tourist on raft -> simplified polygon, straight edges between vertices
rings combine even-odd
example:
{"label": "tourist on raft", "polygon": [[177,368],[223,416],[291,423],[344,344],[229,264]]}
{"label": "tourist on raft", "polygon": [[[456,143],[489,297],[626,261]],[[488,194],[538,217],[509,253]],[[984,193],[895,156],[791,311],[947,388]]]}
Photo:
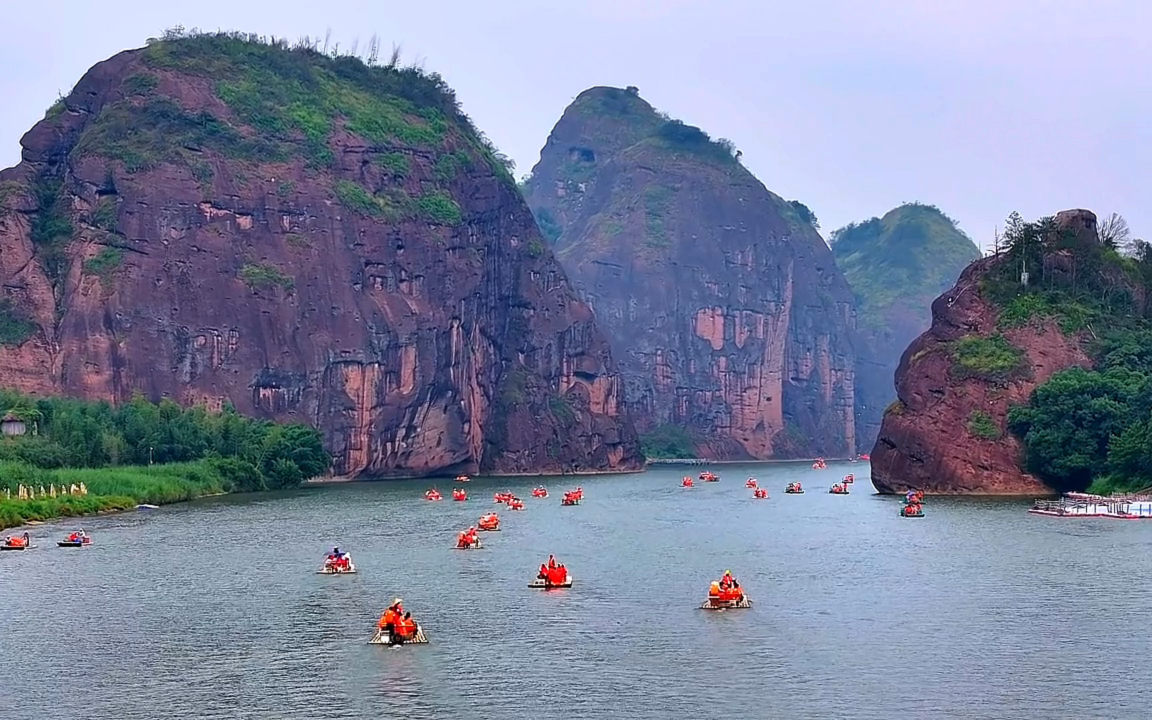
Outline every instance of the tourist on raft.
{"label": "tourist on raft", "polygon": [[479,540],[477,534],[477,528],[473,526],[462,532],[458,535],[458,547],[464,548],[471,547],[478,544]]}
{"label": "tourist on raft", "polygon": [[379,630],[383,632],[388,632],[391,636],[395,629],[397,622],[401,620],[404,612],[401,598],[395,598],[393,604],[386,608],[381,617],[378,623]]}
{"label": "tourist on raft", "polygon": [[402,616],[397,618],[390,633],[390,639],[393,644],[400,644],[404,642],[412,640],[417,635],[417,623],[411,617],[410,612],[405,612]]}
{"label": "tourist on raft", "polygon": [[28,532],[22,534],[24,535],[16,536],[6,536],[4,539],[4,544],[9,547],[30,547],[30,536]]}
{"label": "tourist on raft", "polygon": [[565,583],[568,575],[565,566],[556,562],[554,556],[550,555],[548,559],[547,563],[541,565],[537,578],[544,581],[550,585],[561,585]]}
{"label": "tourist on raft", "polygon": [[738,601],[743,598],[743,593],[738,582],[732,575],[730,571],[726,571],[724,575],[719,582],[714,581],[711,585],[709,591],[709,600],[725,602]]}
{"label": "tourist on raft", "polygon": [[67,538],[67,542],[82,542],[87,537],[85,532],[82,528],[78,531],[73,531]]}
{"label": "tourist on raft", "polygon": [[351,562],[349,554],[340,551],[338,547],[334,547],[331,553],[326,557],[325,566],[330,567],[334,569],[347,571],[351,569]]}

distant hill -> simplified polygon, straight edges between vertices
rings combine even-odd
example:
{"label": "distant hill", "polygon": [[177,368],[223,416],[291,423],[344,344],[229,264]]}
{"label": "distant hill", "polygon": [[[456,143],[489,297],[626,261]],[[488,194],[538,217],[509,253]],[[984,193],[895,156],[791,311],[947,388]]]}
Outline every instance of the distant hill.
{"label": "distant hill", "polygon": [[953,220],[935,206],[911,202],[891,210],[882,217],[848,225],[832,234],[831,243],[836,262],[847,278],[857,299],[857,319],[861,342],[857,350],[856,396],[858,432],[862,447],[868,446],[877,435],[884,408],[896,397],[893,376],[901,354],[908,344],[931,325],[931,302],[955,282],[961,271],[982,254],[974,242],[958,228]]}
{"label": "distant hill", "polygon": [[579,94],[557,123],[523,189],[541,228],[569,277],[595,310],[597,323],[609,334],[647,454],[742,459],[823,455],[844,457],[856,451],[853,402],[852,293],[806,207],[773,194],[741,164],[733,144],[658,112],[633,89],[596,87]]}

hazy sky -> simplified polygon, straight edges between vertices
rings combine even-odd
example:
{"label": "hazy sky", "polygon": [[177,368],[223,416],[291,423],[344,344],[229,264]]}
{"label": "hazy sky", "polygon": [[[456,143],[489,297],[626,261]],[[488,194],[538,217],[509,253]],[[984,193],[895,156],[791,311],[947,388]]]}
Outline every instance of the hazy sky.
{"label": "hazy sky", "polygon": [[1137,234],[1152,240],[1152,0],[584,0],[425,0],[198,0],[193,3],[57,1],[49,11],[36,4],[4,0],[3,40],[0,44],[0,167],[19,160],[18,139],[91,65],[173,26],[234,29],[294,37],[332,32],[333,41],[365,43],[373,33],[446,77],[477,124],[517,163],[517,176],[530,170],[554,122],[577,93],[592,85],[636,85],[654,106],[737,144],[749,168],[774,192],[810,205],[826,232],[913,200],[939,205],[980,244],[988,245],[995,225],[1014,209],[1030,218],[1072,207],[1124,214]]}

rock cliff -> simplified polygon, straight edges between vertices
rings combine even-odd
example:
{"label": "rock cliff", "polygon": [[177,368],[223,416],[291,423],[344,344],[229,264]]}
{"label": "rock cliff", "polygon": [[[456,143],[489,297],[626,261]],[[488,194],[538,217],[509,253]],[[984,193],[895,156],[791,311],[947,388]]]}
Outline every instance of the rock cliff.
{"label": "rock cliff", "polygon": [[228,403],[247,415],[310,423],[324,431],[338,474],[383,476],[469,472],[523,473],[624,470],[642,465],[636,433],[624,410],[623,381],[588,306],[576,297],[499,157],[474,129],[440,78],[414,69],[375,66],[241,35],[168,37],[99,63],[22,140],[22,163],[0,174],[0,383],[31,393],[56,393],[121,402],[136,392],[219,408]]}
{"label": "rock cliff", "polygon": [[[1027,405],[1032,391],[1062,369],[1093,366],[1088,350],[1092,338],[1090,329],[1069,332],[1055,316],[1038,315],[1022,323],[991,296],[994,288],[1004,281],[1019,288],[1019,263],[1007,253],[981,259],[964,270],[956,284],[932,303],[932,326],[905,349],[895,376],[897,399],[885,412],[879,436],[871,456],[872,482],[882,494],[919,488],[930,494],[1032,495],[1052,492],[1041,481],[1024,470],[1021,441],[1007,431],[1006,418],[1010,406]],[[1052,223],[1052,235],[1078,238],[1077,242],[1096,243],[1096,218],[1090,211],[1078,210],[1059,213]],[[1068,258],[1067,249],[1045,238],[1043,260],[1050,273]]]}
{"label": "rock cliff", "polygon": [[954,221],[934,206],[910,202],[867,221],[852,224],[831,234],[832,251],[856,297],[858,333],[856,378],[857,438],[861,449],[870,448],[875,442],[884,410],[895,398],[893,377],[903,349],[931,325],[931,302],[955,283],[962,270],[982,255],[974,242],[957,227]]}
{"label": "rock cliff", "polygon": [[776,197],[739,163],[739,154],[727,141],[714,141],[703,131],[660,115],[632,89],[597,87],[581,93],[556,124],[524,189],[543,232],[554,245],[558,258],[612,340],[639,428],[649,438],[684,439],[661,448],[661,454],[693,453],[712,458],[762,458],[822,455],[844,457],[856,452],[853,408],[855,359],[850,336],[855,321],[851,293],[804,205]]}

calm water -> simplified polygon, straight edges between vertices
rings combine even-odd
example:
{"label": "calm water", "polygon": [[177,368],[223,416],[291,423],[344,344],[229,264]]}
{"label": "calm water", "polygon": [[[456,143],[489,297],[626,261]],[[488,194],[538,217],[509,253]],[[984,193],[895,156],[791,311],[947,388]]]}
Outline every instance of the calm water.
{"label": "calm water", "polygon": [[[684,490],[677,485],[684,468],[664,467],[637,476],[545,480],[554,496],[532,500],[533,479],[473,481],[468,503],[422,501],[428,481],[330,486],[275,496],[230,498],[83,521],[98,543],[84,550],[57,549],[53,543],[70,525],[37,527],[38,550],[0,555],[0,653],[9,668],[0,681],[0,717],[7,718],[815,718],[1137,718],[1152,714],[1152,642],[1147,610],[1152,604],[1152,523],[1042,518],[1025,514],[1028,503],[929,499],[924,520],[900,519],[897,500],[872,495],[864,463],[813,471],[805,464],[719,466],[722,482]],[[381,609],[397,594],[424,626],[432,643],[396,649],[365,645]],[[503,531],[485,535],[484,551],[453,551],[454,534],[491,508],[494,489],[516,490],[528,505],[526,512],[501,512]],[[712,614],[697,609],[711,580],[730,567],[756,603],[753,609]],[[573,590],[545,593],[525,587],[549,552],[567,564],[577,583]],[[334,578],[313,574],[333,542],[352,551],[361,574]],[[851,470],[861,477],[848,497],[826,495],[827,485]],[[586,489],[584,505],[561,508],[558,496],[578,482]],[[753,474],[772,492],[770,501],[754,501],[742,481]],[[808,494],[787,497],[786,482],[805,481]]]}

